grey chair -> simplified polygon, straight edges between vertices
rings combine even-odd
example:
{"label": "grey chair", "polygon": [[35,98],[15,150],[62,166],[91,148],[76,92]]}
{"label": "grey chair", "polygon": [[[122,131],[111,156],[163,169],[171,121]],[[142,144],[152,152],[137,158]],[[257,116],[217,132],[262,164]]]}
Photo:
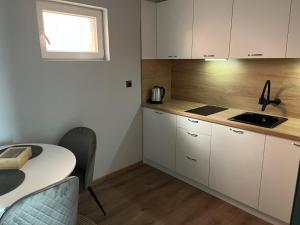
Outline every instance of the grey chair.
{"label": "grey chair", "polygon": [[72,174],[73,175],[79,177],[80,190],[88,190],[102,211],[104,215],[107,215],[105,211],[93,190],[92,191],[91,185],[93,180],[93,176],[95,160],[95,155],[97,143],[97,140],[95,132],[89,128],[83,127],[76,127],[67,132],[61,139],[58,144],[59,145],[68,149],[73,152],[75,156],[77,161],[76,166]]}
{"label": "grey chair", "polygon": [[6,210],[2,216],[0,221],[0,225],[76,225],[77,218],[78,198],[78,194],[79,190],[78,185],[78,177],[69,177],[60,182],[38,191],[31,194],[19,200]]}
{"label": "grey chair", "polygon": [[78,215],[77,221],[77,225],[97,225],[95,222],[84,216],[80,215]]}

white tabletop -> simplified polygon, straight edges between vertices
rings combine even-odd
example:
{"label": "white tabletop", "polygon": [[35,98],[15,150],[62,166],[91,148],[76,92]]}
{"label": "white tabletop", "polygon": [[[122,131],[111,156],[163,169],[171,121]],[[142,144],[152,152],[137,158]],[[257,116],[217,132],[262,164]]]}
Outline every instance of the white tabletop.
{"label": "white tabletop", "polygon": [[[54,145],[42,144],[27,144],[30,145],[37,145],[42,147],[43,149],[42,153],[38,156],[28,161],[21,169],[26,175],[24,182],[18,187],[14,190],[4,195],[0,196],[0,217],[5,209],[11,205],[19,199],[33,192],[46,187],[52,184],[60,181],[70,175],[74,168],[76,163],[76,159],[73,153],[67,149],[59,146]],[[8,147],[10,146],[1,146],[0,150]],[[21,145],[27,145],[26,143]]]}

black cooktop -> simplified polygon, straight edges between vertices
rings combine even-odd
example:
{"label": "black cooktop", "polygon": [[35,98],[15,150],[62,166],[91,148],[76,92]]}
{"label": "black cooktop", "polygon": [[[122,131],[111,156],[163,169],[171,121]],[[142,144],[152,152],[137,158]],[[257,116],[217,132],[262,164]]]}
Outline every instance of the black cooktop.
{"label": "black cooktop", "polygon": [[205,106],[189,110],[185,111],[187,112],[200,115],[206,116],[214,114],[220,112],[227,110],[229,108],[225,108],[216,106],[212,106],[208,105],[209,106]]}

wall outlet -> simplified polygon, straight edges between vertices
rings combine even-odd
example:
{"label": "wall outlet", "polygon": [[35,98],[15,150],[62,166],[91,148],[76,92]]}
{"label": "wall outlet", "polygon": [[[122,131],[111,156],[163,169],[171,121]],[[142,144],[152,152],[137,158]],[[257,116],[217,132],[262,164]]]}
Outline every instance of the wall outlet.
{"label": "wall outlet", "polygon": [[128,88],[132,87],[132,82],[133,81],[129,80],[127,81],[126,82],[126,88]]}

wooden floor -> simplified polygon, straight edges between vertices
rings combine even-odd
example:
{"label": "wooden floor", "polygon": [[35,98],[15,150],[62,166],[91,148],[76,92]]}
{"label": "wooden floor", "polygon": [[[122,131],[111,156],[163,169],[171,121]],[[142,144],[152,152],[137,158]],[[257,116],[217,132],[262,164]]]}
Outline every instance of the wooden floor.
{"label": "wooden floor", "polygon": [[105,181],[99,185],[94,186],[93,188],[107,212],[104,217],[88,192],[85,192],[80,195],[79,208],[79,213],[87,216],[95,221],[98,225],[269,225],[269,224],[229,204],[172,177],[148,166],[142,166],[127,173]]}

